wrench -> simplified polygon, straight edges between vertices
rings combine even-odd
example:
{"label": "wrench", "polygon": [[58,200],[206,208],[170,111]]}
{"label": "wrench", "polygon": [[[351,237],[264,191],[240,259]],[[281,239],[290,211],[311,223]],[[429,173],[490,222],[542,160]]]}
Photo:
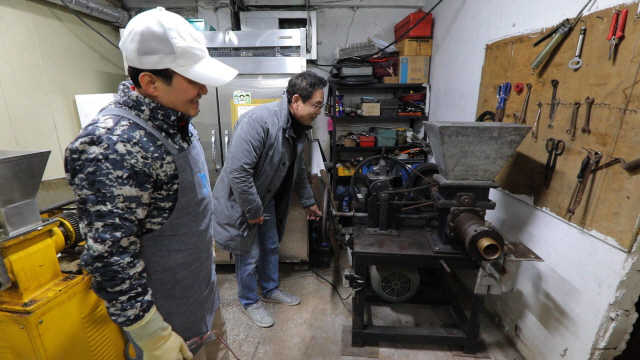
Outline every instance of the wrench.
{"label": "wrench", "polygon": [[[555,107],[557,106],[556,103],[556,96],[557,88],[559,84],[559,80],[553,79],[551,81],[551,85],[553,86],[553,90],[550,104],[551,104],[549,116],[551,120],[554,115]],[[552,127],[553,126],[549,127],[552,128]]]}
{"label": "wrench", "polygon": [[550,122],[548,126],[549,129],[553,129],[555,116],[557,110],[557,106],[560,102],[560,99],[556,99],[551,105],[552,110],[552,114]]}
{"label": "wrench", "polygon": [[532,136],[535,140],[536,143],[538,138],[538,133],[539,121],[541,113],[542,103],[541,101],[538,101],[536,104],[538,108],[538,109],[535,121],[531,132]]}
{"label": "wrench", "polygon": [[576,126],[579,109],[579,108],[581,104],[580,102],[575,102],[571,120],[570,126],[566,131],[567,134],[571,134],[571,140],[575,139]]}
{"label": "wrench", "polygon": [[590,116],[591,108],[594,102],[594,98],[588,96],[585,100],[586,106],[585,122],[583,127],[581,128],[581,132],[584,134],[590,134],[590,130],[589,126],[590,122]]}
{"label": "wrench", "polygon": [[581,58],[580,58],[585,36],[586,31],[586,27],[582,27],[580,31],[580,33],[578,43],[576,50],[575,57],[574,59],[570,60],[568,64],[569,68],[576,70],[580,68],[582,64],[582,62]]}
{"label": "wrench", "polygon": [[521,112],[519,116],[515,119],[515,123],[526,124],[526,113],[528,105],[530,95],[532,87],[532,83],[526,83],[527,91],[523,105],[522,111]]}

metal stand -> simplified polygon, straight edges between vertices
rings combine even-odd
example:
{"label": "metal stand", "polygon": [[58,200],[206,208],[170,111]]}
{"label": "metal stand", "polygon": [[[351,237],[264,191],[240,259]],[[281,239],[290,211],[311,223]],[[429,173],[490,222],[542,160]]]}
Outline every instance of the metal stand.
{"label": "metal stand", "polygon": [[468,317],[451,287],[453,277],[450,273],[451,269],[478,269],[479,265],[466,254],[434,253],[426,238],[426,230],[421,228],[408,228],[399,230],[399,236],[379,235],[366,235],[364,226],[359,226],[354,229],[354,241],[353,264],[355,275],[366,282],[369,265],[407,266],[423,268],[444,269],[442,283],[445,294],[458,324],[459,328],[426,328],[391,326],[379,326],[365,323],[365,313],[367,302],[366,286],[357,291],[353,297],[352,346],[361,347],[367,342],[395,342],[441,344],[463,346],[465,353],[473,354],[478,351],[479,323],[488,286],[481,283],[483,269],[479,269],[472,301],[470,316]]}

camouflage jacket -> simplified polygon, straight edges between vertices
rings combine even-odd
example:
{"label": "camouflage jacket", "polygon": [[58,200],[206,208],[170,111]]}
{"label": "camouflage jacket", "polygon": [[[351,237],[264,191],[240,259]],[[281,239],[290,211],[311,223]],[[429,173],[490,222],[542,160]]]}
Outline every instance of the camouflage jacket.
{"label": "camouflage jacket", "polygon": [[[93,278],[93,289],[105,302],[112,321],[122,326],[130,326],[143,318],[154,304],[151,291],[148,287],[144,264],[140,257],[140,237],[146,233],[159,229],[170,216],[178,200],[178,177],[176,165],[170,152],[156,137],[136,123],[124,117],[109,115],[96,117],[66,149],[65,168],[67,179],[77,198],[81,232],[87,241],[86,249],[81,258],[80,264]],[[109,104],[106,108],[121,108],[131,112],[149,123],[167,138],[181,152],[187,149],[190,143],[197,135],[188,131],[189,118],[135,92],[129,79],[120,84],[118,91],[119,99]]]}

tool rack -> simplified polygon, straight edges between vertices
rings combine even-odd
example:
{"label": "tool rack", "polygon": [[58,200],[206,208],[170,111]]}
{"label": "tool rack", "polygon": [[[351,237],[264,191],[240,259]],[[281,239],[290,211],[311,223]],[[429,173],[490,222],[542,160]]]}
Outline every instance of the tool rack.
{"label": "tool rack", "polygon": [[[542,105],[537,137],[528,136],[518,149],[512,161],[507,163],[496,179],[507,192],[532,197],[535,206],[549,211],[585,230],[590,231],[604,241],[627,251],[631,249],[637,236],[637,222],[640,211],[639,171],[628,171],[619,164],[602,169],[588,179],[581,204],[572,216],[566,216],[580,168],[588,149],[603,153],[599,166],[621,157],[629,162],[638,158],[637,140],[640,135],[640,104],[637,61],[640,51],[636,45],[640,32],[640,18],[635,17],[639,4],[622,4],[616,7],[595,11],[582,16],[575,26],[538,69],[533,70],[531,64],[551,39],[544,40],[537,48],[532,45],[549,31],[510,37],[487,44],[476,114],[496,110],[498,85],[506,82],[532,84],[530,103],[526,113],[527,125],[533,125],[538,108],[532,105],[539,101]],[[549,188],[545,187],[545,165],[548,155],[544,143],[551,138],[565,141],[566,149],[559,158]],[[526,94],[513,91],[506,103],[504,122],[514,123],[514,113],[520,113]],[[622,14],[627,8],[628,16],[622,39],[611,43],[613,35],[620,36]],[[588,131],[582,131],[589,106],[591,106]],[[576,53],[580,53],[581,67],[574,68]],[[552,97],[556,87],[557,105],[552,109]],[[551,113],[555,113],[553,127],[549,128]],[[577,113],[577,124],[572,124],[574,109]],[[619,27],[612,34],[612,24]]]}

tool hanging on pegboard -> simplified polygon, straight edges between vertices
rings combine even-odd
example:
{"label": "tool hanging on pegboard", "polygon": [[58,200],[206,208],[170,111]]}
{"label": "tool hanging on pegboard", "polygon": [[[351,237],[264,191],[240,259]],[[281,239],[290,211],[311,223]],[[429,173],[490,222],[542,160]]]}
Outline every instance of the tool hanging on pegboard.
{"label": "tool hanging on pegboard", "polygon": [[552,36],[551,40],[549,42],[532,63],[530,67],[535,70],[539,68],[548,58],[561,41],[571,30],[575,25],[588,5],[590,4],[592,0],[588,0],[585,5],[576,16],[571,23],[569,19],[565,19],[552,30],[546,34],[532,45],[535,47],[543,41]]}
{"label": "tool hanging on pegboard", "polygon": [[621,11],[616,10],[613,14],[612,20],[607,38],[609,45],[609,53],[608,60],[610,61],[613,57],[616,46],[622,39],[624,36],[624,31],[627,17],[628,13],[628,9],[624,9]]}
{"label": "tool hanging on pegboard", "polygon": [[499,85],[497,91],[497,97],[498,99],[496,109],[495,118],[495,122],[502,122],[504,115],[504,111],[506,102],[509,97],[511,90],[511,83],[507,82]]}
{"label": "tool hanging on pegboard", "polygon": [[571,60],[570,60],[568,64],[569,68],[576,70],[580,68],[582,64],[581,54],[584,42],[584,40],[586,32],[586,27],[582,27],[580,31],[578,43],[576,49],[575,57]]}

